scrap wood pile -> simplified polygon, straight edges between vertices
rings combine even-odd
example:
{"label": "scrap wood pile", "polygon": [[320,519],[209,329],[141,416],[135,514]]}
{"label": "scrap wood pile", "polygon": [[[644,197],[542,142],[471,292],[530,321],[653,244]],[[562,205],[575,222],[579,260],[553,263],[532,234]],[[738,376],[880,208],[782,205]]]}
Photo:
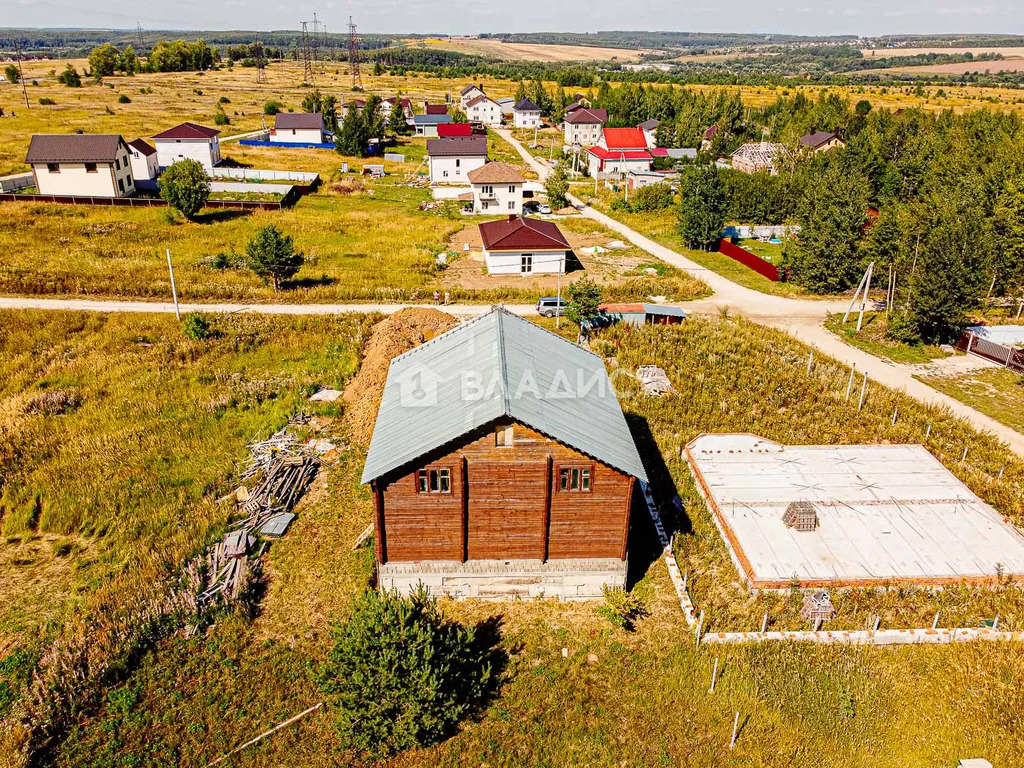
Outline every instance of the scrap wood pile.
{"label": "scrap wood pile", "polygon": [[391,359],[456,326],[459,319],[438,310],[426,308],[408,308],[397,312],[375,325],[365,349],[363,358],[358,372],[345,389],[343,397],[346,403],[345,418],[353,439],[364,445],[369,444],[386,381]]}
{"label": "scrap wood pile", "polygon": [[310,417],[301,414],[291,419],[289,425],[267,439],[250,444],[250,455],[242,476],[248,478],[260,478],[251,491],[241,486],[233,497],[242,516],[220,542],[210,546],[205,554],[189,567],[188,577],[198,595],[196,609],[200,610],[216,602],[226,603],[238,600],[260,575],[260,559],[267,547],[266,537],[277,537],[283,534],[295,516],[292,510],[314,482],[322,462],[320,456],[326,443],[333,450],[335,445],[324,439],[311,439],[303,444],[291,427],[309,425]]}

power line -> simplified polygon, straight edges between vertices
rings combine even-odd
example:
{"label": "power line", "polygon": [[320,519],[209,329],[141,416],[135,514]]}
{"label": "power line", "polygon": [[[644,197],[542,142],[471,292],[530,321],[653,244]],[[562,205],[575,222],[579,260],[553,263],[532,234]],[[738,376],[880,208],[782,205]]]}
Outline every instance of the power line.
{"label": "power line", "polygon": [[309,22],[301,21],[302,29],[301,41],[302,39],[301,52],[304,69],[303,82],[313,86],[315,82],[313,68],[313,57],[309,34],[307,26]]}
{"label": "power line", "polygon": [[348,48],[349,64],[353,89],[362,87],[359,65],[359,39],[356,33],[357,28],[350,15],[348,26]]}

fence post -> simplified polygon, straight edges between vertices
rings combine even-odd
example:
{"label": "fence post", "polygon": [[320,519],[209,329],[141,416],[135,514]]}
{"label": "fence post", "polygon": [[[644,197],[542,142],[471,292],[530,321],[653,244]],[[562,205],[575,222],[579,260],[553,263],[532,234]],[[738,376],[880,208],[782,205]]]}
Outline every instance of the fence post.
{"label": "fence post", "polygon": [[865,372],[862,385],[861,392],[858,405],[858,410],[862,410],[866,394],[866,390],[868,379],[866,372]]}
{"label": "fence post", "polygon": [[851,367],[846,394],[846,401],[849,401],[852,390],[853,383],[856,367],[855,362]]}

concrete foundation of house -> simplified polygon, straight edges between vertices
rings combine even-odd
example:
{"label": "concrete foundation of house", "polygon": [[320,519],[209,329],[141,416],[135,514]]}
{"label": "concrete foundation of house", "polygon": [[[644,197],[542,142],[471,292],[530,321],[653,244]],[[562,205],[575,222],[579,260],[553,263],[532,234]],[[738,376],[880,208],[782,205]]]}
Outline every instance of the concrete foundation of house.
{"label": "concrete foundation of house", "polygon": [[464,562],[433,561],[429,562],[389,562],[378,567],[378,584],[381,589],[409,595],[422,583],[434,597],[447,596],[457,599],[471,598],[501,600],[517,598],[556,598],[562,600],[582,600],[603,598],[603,586],[625,588],[627,561],[616,559],[572,559],[543,562],[539,560],[483,560]]}

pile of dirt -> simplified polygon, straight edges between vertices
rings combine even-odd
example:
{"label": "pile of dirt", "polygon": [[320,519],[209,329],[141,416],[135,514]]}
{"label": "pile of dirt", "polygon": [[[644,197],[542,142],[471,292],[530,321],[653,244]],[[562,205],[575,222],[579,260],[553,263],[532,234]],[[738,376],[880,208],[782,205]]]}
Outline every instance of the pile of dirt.
{"label": "pile of dirt", "polygon": [[424,342],[458,325],[457,318],[438,310],[426,308],[408,308],[399,311],[375,325],[366,347],[359,371],[344,390],[343,398],[346,402],[345,419],[352,439],[364,445],[369,444],[392,358],[406,352]]}

